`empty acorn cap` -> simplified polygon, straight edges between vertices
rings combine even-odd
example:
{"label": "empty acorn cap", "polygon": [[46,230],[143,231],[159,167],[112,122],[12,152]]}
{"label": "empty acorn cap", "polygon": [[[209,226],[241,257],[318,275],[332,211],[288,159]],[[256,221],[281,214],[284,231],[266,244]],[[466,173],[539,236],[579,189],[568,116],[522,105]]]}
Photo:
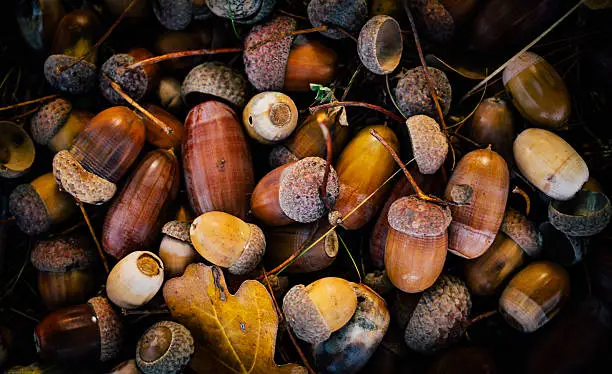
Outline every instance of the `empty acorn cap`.
{"label": "empty acorn cap", "polygon": [[348,36],[338,30],[334,29],[334,26],[338,26],[350,33],[357,33],[366,21],[368,12],[368,5],[366,0],[313,0],[308,4],[307,11],[309,20],[314,27],[319,27],[324,25],[328,25],[330,29],[320,32],[325,36],[335,39],[342,39]]}
{"label": "empty acorn cap", "polygon": [[143,67],[139,66],[133,69],[127,69],[127,67],[135,62],[135,58],[127,54],[116,54],[112,56],[102,65],[99,83],[100,91],[104,98],[110,102],[117,105],[124,105],[125,101],[112,87],[110,83],[102,74],[105,74],[113,81],[120,85],[124,92],[132,98],[137,101],[143,98],[147,91],[149,82],[147,75]]}
{"label": "empty acorn cap", "polygon": [[542,57],[534,53],[526,51],[511,60],[511,61],[504,69],[502,78],[504,86],[513,78],[520,73],[531,66],[541,61],[544,61]]}
{"label": "empty acorn cap", "polygon": [[44,66],[44,75],[51,86],[61,91],[75,94],[79,94],[87,92],[94,86],[96,78],[96,66],[85,60],[76,62],[79,58],[65,55],[51,55],[46,60]]}
{"label": "empty acorn cap", "polygon": [[122,332],[121,321],[107,299],[103,297],[93,297],[86,302],[92,306],[96,317],[100,335],[100,361],[107,361],[114,358],[119,353],[122,342]]}
{"label": "empty acorn cap", "polygon": [[277,145],[279,146],[274,147],[270,153],[268,160],[269,164],[272,168],[276,168],[282,165],[299,160],[299,158],[289,150],[286,146],[282,145]]}
{"label": "empty acorn cap", "polygon": [[11,193],[9,197],[9,210],[12,215],[16,217],[17,226],[25,233],[29,235],[36,235],[48,231],[51,226],[51,217],[44,202],[35,189],[29,184],[23,184],[16,187]]}
{"label": "empty acorn cap", "polygon": [[[325,213],[325,207],[320,195],[320,190],[323,179],[326,166],[326,161],[318,157],[307,157],[287,167],[281,174],[279,186],[279,199],[281,208],[286,215],[295,221],[305,223],[313,222],[322,217]],[[335,170],[331,166],[326,188],[327,192],[326,196],[329,206],[334,206],[339,193],[339,189],[338,178]]]}
{"label": "empty acorn cap", "polygon": [[175,220],[166,223],[162,229],[162,233],[171,237],[191,244],[190,231],[191,223],[187,222]]}
{"label": "empty acorn cap", "polygon": [[450,224],[452,219],[450,210],[447,206],[443,206],[422,200],[415,195],[403,197],[395,201],[391,206],[388,213],[388,220],[389,224],[392,228],[405,234],[417,237],[430,237],[442,235],[447,229]]}
{"label": "empty acorn cap", "polygon": [[48,240],[39,241],[32,250],[31,255],[31,261],[33,265],[37,270],[47,272],[65,272],[71,270],[78,270],[90,268],[96,259],[95,253],[90,248],[87,241],[83,236],[76,235],[59,237]]}
{"label": "empty acorn cap", "polygon": [[538,246],[537,233],[535,225],[519,212],[511,208],[508,208],[504,216],[500,229],[504,233],[520,246],[529,256],[534,257],[538,256],[541,250],[542,249]]}
{"label": "empty acorn cap", "polygon": [[364,66],[374,73],[383,75],[388,74],[395,70],[399,64],[403,49],[401,30],[400,26],[394,18],[383,15],[379,15],[370,19],[361,30],[358,39],[358,54]]}
{"label": "empty acorn cap", "polygon": [[608,197],[603,193],[584,190],[580,190],[571,200],[565,201],[559,201],[553,200],[549,203],[548,216],[551,224],[557,229],[571,236],[591,236],[603,231],[610,221],[612,210]]}
{"label": "empty acorn cap", "polygon": [[445,160],[448,152],[448,144],[446,136],[442,132],[438,124],[434,119],[425,115],[416,115],[407,119],[406,122],[411,140],[413,153],[415,159],[420,172],[423,174],[433,174],[441,167]]}
{"label": "empty acorn cap", "polygon": [[155,0],[153,8],[155,14],[159,22],[166,28],[172,30],[182,30],[186,28],[192,20],[193,14],[192,0]]}
{"label": "empty acorn cap", "polygon": [[[437,116],[437,111],[434,103],[431,97],[424,71],[422,67],[418,67],[408,71],[402,76],[397,85],[395,90],[395,94],[399,105],[404,114],[409,117],[420,114],[427,115],[431,117]],[[428,67],[428,72],[434,86],[444,115],[449,112],[452,96],[452,88],[445,73],[435,68]]]}
{"label": "empty acorn cap", "polygon": [[33,116],[30,123],[30,127],[33,139],[37,144],[46,145],[57,133],[68,119],[72,110],[72,106],[70,102],[62,98],[58,98],[42,106]]}
{"label": "empty acorn cap", "polygon": [[142,336],[138,342],[136,357],[136,361],[139,368],[146,374],[154,374],[177,373],[181,372],[189,362],[192,354],[194,353],[194,340],[189,330],[181,324],[170,321],[161,321],[150,327]]}
{"label": "empty acorn cap", "polygon": [[36,150],[33,141],[22,127],[12,122],[6,121],[0,121],[0,177],[9,178],[16,178],[26,174],[34,162]]}
{"label": "empty acorn cap", "polygon": [[247,98],[247,83],[244,77],[237,71],[217,62],[207,62],[193,68],[186,77],[181,88],[183,100],[189,106],[193,106],[202,102],[211,97],[220,99],[238,108],[242,108],[246,104]]}
{"label": "empty acorn cap", "polygon": [[60,188],[72,195],[77,201],[94,205],[101,204],[111,199],[116,192],[117,188],[115,184],[85,170],[81,164],[75,160],[71,153],[65,149],[56,154],[53,160],[53,174]]}
{"label": "empty acorn cap", "polygon": [[286,68],[293,38],[294,37],[290,35],[264,43],[264,41],[270,40],[280,35],[289,33],[295,30],[296,26],[296,21],[292,18],[283,16],[279,16],[262,25],[257,25],[252,28],[245,41],[245,49],[243,56],[245,71],[250,82],[257,89],[261,91],[277,91],[282,90],[284,84]]}
{"label": "empty acorn cap", "polygon": [[266,244],[264,235],[261,229],[257,226],[253,224],[249,224],[250,230],[250,234],[243,251],[239,257],[228,267],[228,271],[232,274],[242,275],[243,274],[247,274],[256,268],[261,261],[265,252]]}

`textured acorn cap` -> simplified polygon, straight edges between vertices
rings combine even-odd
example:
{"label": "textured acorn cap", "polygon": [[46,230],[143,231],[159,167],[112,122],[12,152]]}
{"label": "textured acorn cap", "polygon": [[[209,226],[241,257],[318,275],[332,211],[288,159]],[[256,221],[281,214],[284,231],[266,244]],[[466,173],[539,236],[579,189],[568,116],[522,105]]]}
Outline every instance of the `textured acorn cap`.
{"label": "textured acorn cap", "polygon": [[256,268],[261,261],[265,252],[266,243],[265,241],[265,237],[261,229],[257,226],[253,224],[249,224],[250,230],[250,234],[243,251],[239,257],[228,267],[228,271],[233,274],[240,275],[247,274]]}
{"label": "textured acorn cap", "polygon": [[123,91],[137,102],[143,98],[147,91],[149,80],[143,66],[139,66],[132,69],[127,69],[127,67],[136,61],[130,54],[115,54],[108,59],[102,66],[100,76],[99,85],[100,91],[106,100],[116,105],[126,105],[125,101],[112,87],[109,81],[103,74],[105,74],[113,81],[120,85]]}
{"label": "textured acorn cap", "polygon": [[84,237],[77,235],[71,235],[54,238],[49,240],[39,241],[32,250],[31,255],[31,261],[33,265],[37,270],[47,272],[65,272],[71,270],[80,270],[90,268],[96,259],[96,255],[91,249],[88,242]]}
{"label": "textured acorn cap", "polygon": [[433,237],[442,235],[447,229],[452,220],[450,209],[446,206],[443,206],[422,200],[415,195],[403,197],[395,201],[391,206],[388,213],[388,221],[391,228],[411,236],[418,237]]}
{"label": "textured acorn cap", "polygon": [[[307,157],[287,167],[281,174],[279,186],[279,200],[281,208],[287,216],[297,222],[308,223],[316,221],[325,214],[325,207],[320,195],[320,189],[324,176],[326,165],[326,161],[318,157]],[[338,178],[335,170],[331,166],[326,188],[327,192],[326,197],[329,205],[333,207],[339,194],[339,189]]]}
{"label": "textured acorn cap", "polygon": [[504,216],[500,229],[504,233],[523,249],[529,256],[534,257],[539,256],[541,249],[538,245],[538,237],[535,225],[519,212],[511,208],[508,208]]}
{"label": "textured acorn cap", "polygon": [[245,71],[249,80],[257,90],[264,91],[277,91],[282,90],[284,84],[286,68],[293,38],[294,37],[290,35],[262,44],[263,42],[294,31],[296,27],[296,22],[293,18],[282,16],[278,16],[265,24],[254,26],[248,35],[245,41],[245,49],[243,56]]}
{"label": "textured acorn cap", "polygon": [[285,145],[280,145],[273,148],[270,153],[268,160],[269,164],[272,168],[276,168],[290,162],[298,161],[300,159],[296,155],[291,152]]}
{"label": "textured acorn cap", "polygon": [[306,291],[306,287],[300,284],[293,287],[289,290],[283,299],[283,303],[282,308],[286,318],[296,336],[300,339],[309,343],[314,344],[322,342],[328,339],[332,332],[327,322]]}
{"label": "textured acorn cap", "polygon": [[331,26],[328,30],[320,32],[326,36],[333,39],[342,39],[348,36],[332,27],[338,26],[350,33],[357,33],[366,21],[368,13],[368,5],[366,0],[313,0],[308,4],[307,11],[309,20],[314,27],[319,27],[325,25]]}
{"label": "textured acorn cap", "polygon": [[154,0],[153,10],[159,22],[166,28],[172,30],[184,30],[189,24],[193,17],[193,13],[192,0]]}
{"label": "textured acorn cap", "polygon": [[[61,91],[76,94],[81,94],[87,92],[94,86],[96,77],[96,66],[85,60],[80,61],[75,64],[75,62],[78,58],[65,55],[51,55],[46,60],[44,66],[44,75],[51,86]],[[59,70],[71,66],[60,73]]]}
{"label": "textured acorn cap", "polygon": [[42,145],[47,145],[48,143],[57,133],[68,119],[72,110],[72,106],[70,102],[62,98],[58,98],[42,106],[42,108],[37,111],[31,119],[30,126],[32,137],[35,142]]}
{"label": "textured acorn cap", "polygon": [[553,200],[549,203],[548,212],[549,221],[555,228],[564,233],[571,236],[578,236],[582,237],[595,235],[604,230],[609,223],[612,213],[612,209],[609,198],[603,192],[596,192],[585,190],[581,190],[571,200],[565,201],[559,201]]}
{"label": "textured acorn cap", "polygon": [[401,59],[403,48],[401,29],[395,18],[383,15],[379,15],[370,19],[361,30],[358,39],[358,54],[364,66],[372,72],[381,75],[388,74],[395,70],[399,64]]}
{"label": "textured acorn cap", "polygon": [[71,153],[65,149],[56,154],[53,160],[53,174],[60,188],[72,195],[76,200],[81,202],[95,205],[104,203],[112,198],[116,192],[117,188],[115,184],[85,170],[81,164],[75,160]]}
{"label": "textured acorn cap", "polygon": [[463,336],[465,326],[467,325],[472,303],[468,289],[462,281],[454,276],[441,275],[434,285],[423,293],[407,325],[404,336],[407,345],[412,349],[421,353],[433,353],[458,340]]}
{"label": "textured acorn cap", "polygon": [[537,54],[530,52],[523,52],[523,53],[511,60],[511,61],[504,69],[502,78],[504,86],[513,78],[520,73],[531,66],[545,60]]}
{"label": "textured acorn cap", "polygon": [[455,23],[452,15],[443,4],[443,0],[411,0],[409,3],[412,10],[416,13],[415,16],[426,29],[427,36],[437,42],[445,42],[453,37],[455,29]]}
{"label": "textured acorn cap", "polygon": [[181,92],[184,102],[189,106],[193,106],[202,102],[211,97],[218,98],[238,108],[242,108],[246,104],[247,98],[247,83],[242,74],[218,62],[207,62],[193,68],[186,77],[182,85]]}
{"label": "textured acorn cap", "polygon": [[448,149],[448,144],[446,136],[442,132],[438,124],[434,119],[425,115],[416,115],[407,119],[406,122],[411,140],[413,153],[415,159],[420,172],[423,174],[433,174],[441,167],[447,157]]}
{"label": "textured acorn cap", "polygon": [[87,303],[92,306],[96,317],[100,335],[100,361],[107,361],[113,359],[119,353],[122,342],[122,329],[121,322],[118,316],[111,306],[108,300],[103,297],[95,297],[90,299],[89,299]]}
{"label": "textured acorn cap", "polygon": [[16,217],[17,226],[25,233],[29,235],[36,235],[48,231],[51,226],[51,217],[44,202],[35,189],[29,184],[23,184],[16,187],[11,193],[9,197],[9,210],[12,215]]}
{"label": "textured acorn cap", "polygon": [[256,15],[263,5],[264,0],[207,0],[206,3],[211,11],[217,16],[229,19],[232,18],[237,21],[243,19],[251,18]]}
{"label": "textured acorn cap", "polygon": [[[139,368],[143,373],[149,374],[181,373],[188,363],[194,351],[194,340],[189,330],[181,324],[170,321],[161,321],[150,327],[142,336],[139,340],[137,345],[136,362]],[[149,342],[164,338],[160,336],[159,329],[166,329],[170,330],[171,336],[171,340],[167,349],[161,356],[149,361],[142,357],[143,345]]]}
{"label": "textured acorn cap", "polygon": [[[426,115],[430,117],[437,117],[437,112],[434,101],[431,97],[424,71],[422,67],[417,67],[406,72],[399,81],[396,87],[395,92],[398,104],[405,115],[409,117],[420,114]],[[435,68],[428,67],[428,71],[437,95],[444,115],[449,112],[452,96],[452,88],[445,73]]]}
{"label": "textured acorn cap", "polygon": [[261,0],[261,4],[258,11],[250,17],[237,19],[235,22],[241,24],[253,24],[257,23],[262,20],[270,14],[274,8],[276,4],[276,0]]}
{"label": "textured acorn cap", "polygon": [[171,237],[191,244],[190,231],[191,224],[188,222],[174,220],[166,223],[162,228],[162,233]]}

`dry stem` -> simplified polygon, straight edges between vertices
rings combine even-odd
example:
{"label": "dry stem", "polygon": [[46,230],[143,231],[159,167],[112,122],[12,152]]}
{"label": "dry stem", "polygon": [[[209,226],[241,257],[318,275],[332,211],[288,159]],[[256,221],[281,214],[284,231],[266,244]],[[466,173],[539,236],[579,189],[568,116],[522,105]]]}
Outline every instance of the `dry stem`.
{"label": "dry stem", "polygon": [[110,272],[109,266],[103,251],[99,242],[97,238],[86,211],[85,208],[81,202],[77,201],[77,205],[78,205],[80,209],[94,241],[105,270],[107,274]]}
{"label": "dry stem", "polygon": [[128,66],[127,69],[134,69],[143,66],[153,64],[164,61],[169,60],[193,56],[197,56],[228,53],[241,52],[244,50],[238,46],[233,48],[205,49],[192,50],[186,51],[182,51],[156,56],[143,60],[134,63]]}
{"label": "dry stem", "polygon": [[512,191],[512,193],[513,193],[521,195],[525,201],[526,205],[525,211],[525,215],[528,216],[530,212],[531,205],[531,201],[529,195],[523,190],[517,186],[516,185]]}
{"label": "dry stem", "polygon": [[326,190],[330,172],[333,154],[332,141],[328,126],[329,126],[329,118],[326,113],[326,111],[321,111],[317,114],[316,118],[324,138],[326,142],[326,166],[322,183],[320,189],[320,196],[322,200],[327,211],[331,209],[330,205],[326,196],[327,192]]}
{"label": "dry stem", "polygon": [[362,102],[346,101],[337,101],[329,103],[320,105],[308,108],[311,114],[321,110],[342,106],[343,107],[362,107],[377,111],[384,114],[389,117],[398,122],[404,125],[405,120],[401,117],[393,113],[386,109],[376,105]]}
{"label": "dry stem", "polygon": [[0,108],[0,112],[17,108],[24,106],[41,102],[53,99],[58,97],[58,95],[52,94],[54,95],[50,95],[36,99],[23,102],[15,104]]}

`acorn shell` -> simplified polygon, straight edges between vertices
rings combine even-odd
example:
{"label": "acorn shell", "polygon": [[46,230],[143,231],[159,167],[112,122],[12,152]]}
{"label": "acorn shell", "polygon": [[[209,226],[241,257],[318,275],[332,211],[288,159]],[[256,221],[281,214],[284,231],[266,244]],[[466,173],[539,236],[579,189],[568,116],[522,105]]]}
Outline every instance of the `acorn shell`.
{"label": "acorn shell", "polygon": [[176,239],[189,243],[191,244],[190,233],[189,234],[191,223],[187,222],[175,220],[166,223],[162,228],[162,233]]}
{"label": "acorn shell", "polygon": [[380,15],[372,18],[364,25],[360,32],[358,40],[358,54],[361,61],[367,69],[376,74],[384,75],[393,72],[399,64],[401,59],[403,48],[403,44],[400,26],[394,18],[388,16]]}
{"label": "acorn shell", "polygon": [[503,218],[500,230],[507,235],[522,248],[523,251],[532,257],[536,257],[539,255],[541,248],[539,248],[537,241],[537,231],[533,222],[529,221],[526,217],[517,211],[511,208],[508,208]]}
{"label": "acorn shell", "polygon": [[162,260],[156,255],[151,252],[145,251],[136,251],[129,254],[119,261],[112,269],[108,276],[106,284],[106,292],[109,299],[116,305],[122,308],[133,309],[140,307],[149,302],[157,293],[161,287],[164,279],[164,268]]}
{"label": "acorn shell", "polygon": [[[161,321],[150,327],[142,336],[138,342],[136,350],[136,361],[138,368],[146,374],[154,374],[177,373],[182,372],[190,360],[191,356],[194,352],[194,340],[189,330],[181,324],[170,321]],[[161,348],[165,348],[164,352],[152,352]],[[147,357],[149,352],[153,353],[151,357]]]}
{"label": "acorn shell", "polygon": [[391,206],[388,213],[388,220],[390,227],[407,235],[418,237],[436,237],[445,233],[452,219],[450,210],[447,206],[443,206],[422,200],[415,195],[403,197],[395,201]]}
{"label": "acorn shell", "polygon": [[254,139],[263,144],[272,144],[283,140],[291,135],[297,126],[298,116],[298,111],[296,105],[290,97],[280,92],[262,92],[251,98],[243,111],[242,117],[244,126],[249,136]]}
{"label": "acorn shell", "polygon": [[223,100],[237,108],[242,108],[246,104],[247,98],[247,82],[241,73],[218,62],[207,62],[193,68],[185,78],[182,85],[181,92],[184,102],[189,106],[193,106],[211,98]]}
{"label": "acorn shell", "polygon": [[2,135],[0,138],[0,177],[7,178],[17,178],[27,173],[34,162],[36,150],[33,141],[22,127],[12,122],[4,121],[0,121],[0,132]]}
{"label": "acorn shell", "polygon": [[97,320],[100,336],[100,361],[108,361],[116,357],[122,347],[123,334],[121,322],[118,316],[106,298],[102,297],[95,297],[88,300],[87,304],[89,304],[93,309]]}
{"label": "acorn shell", "polygon": [[[400,79],[395,89],[395,93],[398,104],[404,114],[408,117],[421,114],[437,118],[438,116],[435,104],[432,99],[425,75],[422,67],[417,67],[406,72]],[[428,72],[434,86],[444,116],[449,112],[452,98],[452,88],[445,73],[435,68],[428,67]]]}
{"label": "acorn shell", "polygon": [[72,111],[72,106],[70,102],[62,98],[58,98],[42,106],[31,119],[30,126],[33,140],[37,143],[43,145],[47,145],[52,138],[53,138],[68,119]]}
{"label": "acorn shell", "polygon": [[338,30],[334,29],[334,26],[338,26],[350,33],[357,33],[366,21],[368,12],[368,5],[366,0],[311,0],[307,8],[309,22],[316,28],[327,24],[330,28],[320,33],[332,39],[342,39],[348,36]]}
{"label": "acorn shell", "polygon": [[64,272],[70,270],[80,270],[90,268],[95,262],[97,258],[95,254],[87,244],[86,240],[82,237],[77,235],[70,235],[68,236],[62,236],[47,240],[39,241],[32,250],[31,255],[31,261],[33,265],[37,270],[47,272]]}
{"label": "acorn shell", "polygon": [[51,86],[63,92],[74,94],[82,94],[88,92],[94,85],[96,81],[96,73],[97,69],[95,65],[85,60],[78,61],[78,58],[65,55],[51,55],[46,60],[44,64],[44,73],[45,77]]}
{"label": "acorn shell", "polygon": [[149,79],[145,71],[144,67],[140,66],[132,69],[127,69],[128,66],[136,62],[135,58],[128,54],[115,54],[108,59],[102,66],[99,81],[100,91],[106,100],[115,105],[124,105],[125,101],[112,87],[110,83],[103,74],[108,76],[113,81],[120,85],[123,91],[129,96],[136,101],[140,101],[150,88],[149,85]]}
{"label": "acorn shell", "polygon": [[166,28],[172,30],[181,30],[187,28],[193,17],[193,13],[192,0],[154,0],[153,10],[159,22]]}
{"label": "acorn shell", "polygon": [[595,235],[604,230],[610,221],[612,210],[609,199],[604,193],[581,190],[571,200],[565,201],[550,201],[548,209],[548,215],[550,223],[559,230],[570,236],[590,236]]}
{"label": "acorn shell", "polygon": [[587,252],[589,241],[589,237],[578,237],[570,236],[558,230],[549,222],[542,222],[539,226],[537,241],[540,248],[547,258],[563,266],[571,266],[581,261]]}
{"label": "acorn shell", "polygon": [[442,132],[438,124],[434,119],[425,115],[416,115],[406,119],[406,124],[408,128],[414,157],[421,173],[426,174],[433,174],[441,167],[445,160],[448,152],[448,144],[446,136]]}

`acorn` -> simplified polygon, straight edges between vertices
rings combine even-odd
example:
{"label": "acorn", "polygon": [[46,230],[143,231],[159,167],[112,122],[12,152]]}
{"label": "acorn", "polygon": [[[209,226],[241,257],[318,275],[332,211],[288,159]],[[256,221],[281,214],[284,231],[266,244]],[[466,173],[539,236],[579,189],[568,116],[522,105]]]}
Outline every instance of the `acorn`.
{"label": "acorn", "polygon": [[[210,48],[213,43],[212,36],[212,27],[200,29],[200,27],[194,31],[169,31],[159,35],[155,44],[154,51],[156,55],[163,55],[176,52],[194,50],[206,48]],[[203,63],[203,56],[195,56],[165,61],[161,62],[162,70],[170,72],[181,72],[184,70],[190,70],[197,65]]]}
{"label": "acorn", "polygon": [[512,142],[515,137],[514,124],[511,106],[505,100],[495,97],[483,100],[474,113],[470,123],[470,136],[477,143],[485,145],[491,144],[493,150],[500,154],[504,159],[510,168],[514,164],[514,160],[512,150]]}
{"label": "acorn", "polygon": [[166,277],[169,278],[182,275],[188,265],[197,261],[198,255],[192,245],[189,232],[191,224],[187,222],[175,221],[166,222],[162,229],[164,236],[160,244],[158,255],[162,259],[166,273]]}
{"label": "acorn", "polygon": [[[150,0],[138,0],[125,15],[127,22],[133,23],[134,22],[140,22],[148,18],[148,14],[150,7]],[[103,0],[106,8],[112,16],[116,19],[122,15],[127,7],[131,4],[131,0]]]}
{"label": "acorn", "polygon": [[368,5],[366,0],[350,0],[346,1],[336,0],[313,0],[309,2],[307,9],[309,22],[315,27],[319,27],[327,24],[330,28],[320,33],[332,39],[342,39],[348,36],[334,28],[334,26],[340,27],[349,33],[354,34],[358,32],[366,21],[368,12]]}
{"label": "acorn", "polygon": [[[428,87],[426,78],[422,67],[418,67],[407,71],[400,79],[397,84],[395,91],[397,102],[404,115],[411,117],[415,115],[422,114],[432,117],[438,118],[438,113]],[[435,68],[428,67],[429,76],[434,86],[443,114],[446,115],[450,109],[452,94],[452,88],[445,73]]]}
{"label": "acorn", "polygon": [[344,218],[350,211],[360,204],[392,175],[395,169],[394,159],[381,142],[370,134],[371,129],[375,131],[392,147],[395,152],[399,153],[399,141],[393,130],[383,125],[365,127],[350,141],[342,152],[335,166],[339,185],[339,194],[333,209],[329,214],[329,220],[332,225],[340,224],[344,229],[355,230],[362,227],[371,220],[384,202],[389,188],[382,189],[361,206],[360,210],[350,217]]}
{"label": "acorn", "polygon": [[52,173],[46,173],[27,184],[23,184],[16,187],[11,193],[9,197],[9,212],[16,217],[16,223],[20,230],[29,235],[37,235],[48,231],[54,225],[64,222],[73,216],[76,212],[76,205],[73,198],[68,194],[61,191]]}
{"label": "acorn", "polygon": [[44,304],[50,310],[55,310],[61,307],[77,304],[84,302],[95,292],[96,284],[96,278],[93,267],[97,256],[84,237],[73,236],[61,236],[53,239],[41,241],[36,244],[31,253],[31,262],[38,271],[38,289]]}
{"label": "acorn", "polygon": [[472,304],[470,294],[464,283],[456,277],[443,274],[433,286],[425,291],[421,296],[416,307],[412,313],[407,324],[404,337],[408,347],[420,353],[433,353],[459,340],[464,335],[464,329],[467,325]]}
{"label": "acorn", "polygon": [[247,223],[236,217],[223,212],[213,211],[202,214],[193,221],[190,228],[190,236],[193,246],[200,255],[210,262],[220,267],[227,268],[230,273],[239,275],[249,273],[259,264],[265,252],[266,242],[264,235],[260,228],[256,225]]}
{"label": "acorn", "polygon": [[73,109],[72,104],[68,101],[62,98],[58,98],[44,105],[35,113],[30,122],[30,128],[33,139],[36,143],[47,146],[55,153],[65,149],[69,149],[75,138],[84,128],[93,117],[91,113],[84,111]]}
{"label": "acorn", "polygon": [[459,0],[416,0],[409,3],[410,7],[414,13],[416,19],[419,24],[425,31],[425,33],[429,38],[438,43],[444,43],[449,41],[454,37],[456,30],[462,26],[469,18],[470,15],[477,4],[477,0],[457,1]]}
{"label": "acorn", "polygon": [[86,60],[94,64],[96,63],[96,52],[90,53],[93,45],[101,33],[102,26],[100,20],[95,12],[85,9],[76,9],[65,15],[59,23],[56,29],[51,50],[51,54],[63,54],[68,56],[79,57],[87,55]]}
{"label": "acorn", "polygon": [[36,349],[42,359],[52,362],[81,361],[99,360],[105,362],[114,359],[119,353],[122,343],[122,329],[119,317],[115,312],[106,298],[100,297],[95,297],[88,300],[87,304],[72,306],[56,311],[43,319],[35,328],[34,337]]}
{"label": "acorn", "polygon": [[150,327],[141,337],[138,342],[136,352],[136,361],[138,368],[146,374],[171,373],[181,373],[190,360],[191,356],[194,352],[194,340],[189,330],[181,324],[170,321],[161,321]]}
{"label": "acorn", "polygon": [[550,223],[557,229],[570,236],[576,236],[583,237],[596,235],[605,229],[609,223],[612,213],[612,208],[610,205],[610,201],[604,193],[581,190],[570,201],[550,201],[548,209],[548,215]]}
{"label": "acorn", "polygon": [[568,235],[558,230],[549,222],[542,222],[539,226],[537,240],[539,245],[547,258],[563,266],[570,266],[582,261],[589,247],[590,237],[576,237]]}
{"label": "acorn", "polygon": [[433,174],[441,167],[445,160],[448,152],[448,144],[447,139],[437,122],[432,118],[425,115],[414,115],[407,119],[406,122],[411,140],[413,155],[421,173],[426,174]]}
{"label": "acorn", "polygon": [[[317,157],[308,157],[301,160],[278,167],[267,174],[261,179],[253,191],[251,198],[251,211],[255,217],[268,226],[282,226],[294,222],[308,223],[316,221],[326,213],[325,205],[320,196],[320,192],[326,167],[326,161]],[[338,177],[335,170],[330,166],[325,198],[330,207],[334,206],[339,194],[339,186]]]}
{"label": "acorn", "polygon": [[20,32],[29,47],[39,52],[48,47],[54,35],[57,25],[65,14],[65,11],[62,3],[54,0],[29,0],[18,2],[16,6],[17,21]]}
{"label": "acorn", "polygon": [[235,108],[240,108],[244,107],[247,101],[247,93],[248,89],[246,80],[241,73],[218,62],[207,62],[193,68],[187,75],[184,80],[181,89],[183,100],[187,106],[192,107],[211,99],[218,100],[231,105]]}
{"label": "acorn", "polygon": [[176,79],[172,77],[161,77],[157,90],[157,97],[162,106],[167,110],[175,114],[179,112],[183,109],[184,105],[181,94],[181,83]]}
{"label": "acorn", "polygon": [[269,15],[272,11],[276,3],[276,0],[206,0],[206,4],[212,13],[220,17],[233,20],[235,22],[241,24],[254,24],[260,21]]}
{"label": "acorn", "polygon": [[123,176],[135,160],[144,145],[145,129],[143,122],[137,114],[125,107],[112,107],[101,112],[93,118],[82,132],[75,139],[69,151],[64,150],[57,153],[53,160],[53,173],[61,189],[69,193],[78,201],[90,204],[101,204],[111,199],[116,191],[116,184]]}
{"label": "acorn", "polygon": [[296,128],[298,119],[298,111],[296,105],[290,97],[282,93],[269,91],[260,93],[251,98],[244,109],[242,115],[243,123],[247,133],[250,137],[263,144],[271,144],[279,142],[290,136]]}
{"label": "acorn", "polygon": [[355,373],[360,371],[378,348],[389,326],[390,316],[385,301],[371,289],[361,284],[351,283],[357,297],[357,307],[350,321],[339,330],[334,332],[326,341],[316,344],[313,348],[313,353],[315,365],[320,371],[328,373]]}
{"label": "acorn", "polygon": [[328,339],[334,331],[339,330],[351,320],[357,308],[357,293],[351,283],[341,278],[327,277],[318,280],[306,286],[300,284],[291,288],[284,297],[282,308],[287,321],[298,338],[312,344],[320,343]]}
{"label": "acorn", "polygon": [[166,28],[172,30],[183,30],[189,25],[193,17],[192,0],[154,0],[153,9],[156,17],[161,24]]}
{"label": "acorn", "polygon": [[0,137],[0,177],[7,178],[17,178],[27,173],[34,162],[36,150],[33,141],[22,127],[12,122],[4,121],[0,121],[0,133],[2,133],[2,137]]}
{"label": "acorn", "polygon": [[393,72],[399,64],[401,59],[403,48],[403,44],[400,26],[394,18],[382,15],[378,15],[370,19],[363,27],[360,32],[358,40],[358,55],[361,61],[367,69],[376,74],[383,75]]}
{"label": "acorn", "polygon": [[534,125],[554,130],[561,128],[567,121],[570,115],[572,105],[568,91],[563,79],[553,67],[541,57],[531,52],[524,52],[509,63],[503,71],[503,84],[515,107],[525,119]]}
{"label": "acorn", "polygon": [[519,331],[527,333],[536,331],[556,315],[568,299],[570,291],[570,283],[568,273],[560,266],[550,262],[535,262],[530,264],[513,277],[502,293],[499,302],[499,309],[506,322]]}
{"label": "acorn", "polygon": [[240,123],[235,112],[228,106],[216,101],[208,101],[194,107],[188,114],[185,124],[182,148],[182,161],[185,179],[185,184],[191,207],[196,214],[200,214],[210,211],[223,211],[242,219],[246,218],[248,207],[248,195],[253,191],[254,181],[253,167],[250,152]]}
{"label": "acorn", "polygon": [[108,276],[106,284],[106,292],[108,297],[112,303],[122,308],[129,309],[134,309],[142,306],[150,301],[161,288],[164,278],[164,266],[162,260],[156,255],[147,251],[135,251],[122,258],[112,269]]}
{"label": "acorn", "polygon": [[[309,40],[303,36],[295,38],[289,34],[296,30],[296,21],[291,17],[279,16],[264,24],[254,26],[246,38],[243,56],[246,74],[250,82],[258,91],[276,91],[309,92],[311,83],[327,85],[333,80],[335,74],[337,57],[336,52],[317,41]],[[287,34],[283,39],[277,36]]]}
{"label": "acorn", "polygon": [[160,107],[152,104],[147,104],[143,107],[155,117],[162,121],[168,128],[172,130],[170,134],[161,130],[159,126],[155,125],[147,116],[141,116],[146,128],[146,138],[148,143],[158,148],[167,149],[171,149],[176,147],[180,147],[183,135],[183,123],[176,118],[176,117]]}
{"label": "acorn", "polygon": [[514,141],[513,147],[514,157],[518,168],[524,177],[546,195],[556,200],[569,200],[578,192],[589,177],[589,170],[584,160],[567,142],[557,135],[547,130],[531,128],[520,133]]}

